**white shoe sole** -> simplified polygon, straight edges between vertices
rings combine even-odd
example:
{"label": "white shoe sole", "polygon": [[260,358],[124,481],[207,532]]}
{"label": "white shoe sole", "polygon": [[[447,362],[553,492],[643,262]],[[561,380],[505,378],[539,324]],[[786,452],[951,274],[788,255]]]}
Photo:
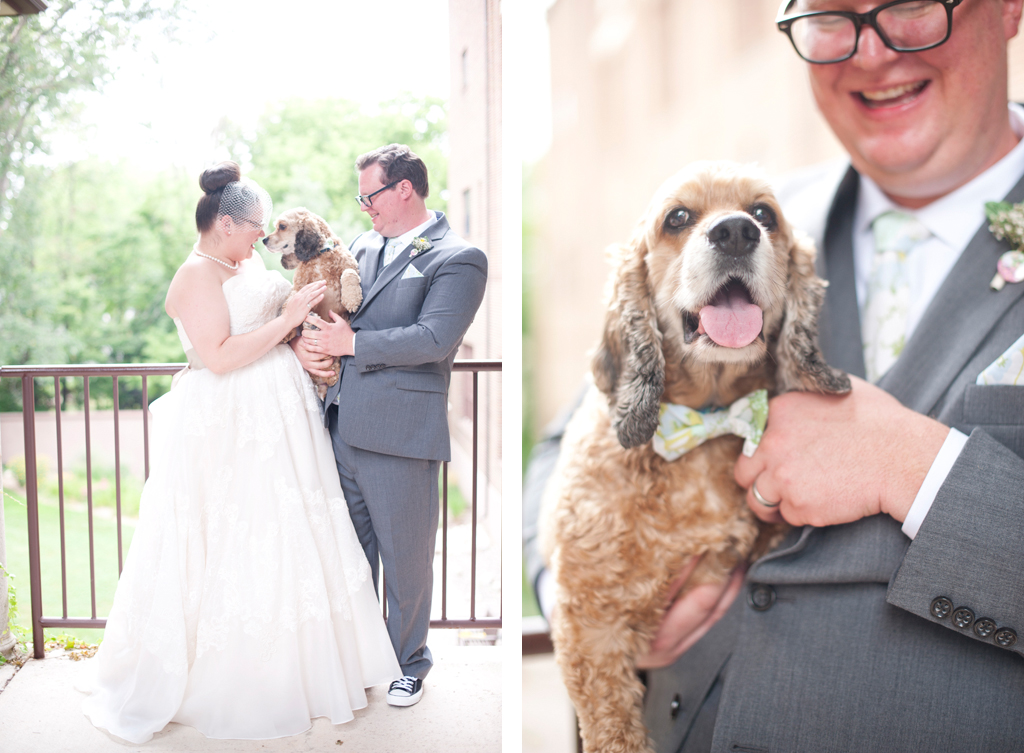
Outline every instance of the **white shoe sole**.
{"label": "white shoe sole", "polygon": [[387,696],[387,704],[398,707],[406,707],[414,705],[419,701],[423,694],[423,689],[421,685],[420,690],[414,694],[407,696],[392,695],[390,692]]}

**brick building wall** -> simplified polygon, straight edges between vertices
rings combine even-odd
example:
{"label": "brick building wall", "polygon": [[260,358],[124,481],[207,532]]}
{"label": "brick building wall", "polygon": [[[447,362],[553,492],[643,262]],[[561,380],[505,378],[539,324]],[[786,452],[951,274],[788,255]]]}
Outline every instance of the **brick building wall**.
{"label": "brick building wall", "polygon": [[[461,236],[484,251],[488,258],[489,272],[486,296],[461,348],[459,358],[494,359],[502,358],[501,334],[502,277],[501,214],[501,21],[499,0],[449,0],[451,78],[448,121],[449,127],[448,205],[450,226]],[[482,513],[487,514],[496,502],[501,483],[501,374],[480,374],[479,381],[480,428],[478,436],[481,474],[486,481],[478,490]],[[470,375],[454,375],[451,396],[452,405],[456,408],[452,423],[453,438],[462,448],[470,448],[472,426],[463,406],[469,406],[468,393],[472,385]],[[454,469],[464,477],[470,475],[455,462]]]}

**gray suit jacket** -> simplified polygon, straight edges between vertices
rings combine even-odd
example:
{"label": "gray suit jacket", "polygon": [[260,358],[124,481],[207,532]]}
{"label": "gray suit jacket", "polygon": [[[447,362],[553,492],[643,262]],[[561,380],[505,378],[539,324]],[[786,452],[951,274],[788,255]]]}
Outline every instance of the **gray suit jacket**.
{"label": "gray suit jacket", "polygon": [[338,434],[350,446],[384,454],[432,460],[451,460],[447,413],[447,393],[455,354],[482,300],[487,277],[487,258],[481,250],[469,245],[451,230],[443,214],[422,234],[433,246],[424,252],[408,246],[377,276],[384,238],[374,231],[359,235],[349,247],[359,263],[363,294],[362,305],[349,322],[356,333],[355,355],[342,358],[340,379],[325,396],[324,407],[339,398]]}
{"label": "gray suit jacket", "polygon": [[[1024,751],[1024,387],[978,387],[976,376],[1024,333],[1024,282],[996,292],[988,289],[998,256],[1008,248],[982,227],[957,262],[898,360],[879,384],[907,406],[966,432],[970,437],[913,543],[893,520],[881,515],[838,527],[795,529],[781,547],[750,567],[747,589],[715,628],[672,667],[649,673],[645,717],[659,751],[893,751]],[[859,316],[854,291],[851,229],[858,184],[853,170],[823,171],[778,192],[788,219],[817,235],[822,275],[830,280],[822,326],[822,347],[830,363],[863,377]],[[957,626],[950,615],[935,617],[931,603],[940,597],[1020,636],[1014,645],[999,646],[990,631]],[[1024,179],[1007,196],[1008,201],[1024,201]]]}

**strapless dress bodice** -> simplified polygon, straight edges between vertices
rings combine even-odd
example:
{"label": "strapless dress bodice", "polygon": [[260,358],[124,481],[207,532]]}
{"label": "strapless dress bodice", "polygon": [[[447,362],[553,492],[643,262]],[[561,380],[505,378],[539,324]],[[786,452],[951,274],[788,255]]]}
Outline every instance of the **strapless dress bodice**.
{"label": "strapless dress bodice", "polygon": [[[283,303],[291,287],[287,280],[277,271],[267,270],[254,270],[238,274],[225,281],[222,288],[228,306],[231,335],[243,334],[256,329],[279,315]],[[173,318],[190,369],[195,370],[204,368],[202,361],[188,337],[180,318]]]}

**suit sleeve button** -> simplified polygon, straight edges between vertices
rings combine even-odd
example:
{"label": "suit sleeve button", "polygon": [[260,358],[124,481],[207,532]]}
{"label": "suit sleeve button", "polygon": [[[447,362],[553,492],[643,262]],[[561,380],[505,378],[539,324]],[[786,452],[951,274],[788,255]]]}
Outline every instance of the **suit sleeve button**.
{"label": "suit sleeve button", "polygon": [[776,600],[776,592],[771,586],[763,584],[756,584],[751,587],[748,596],[748,602],[753,609],[757,611],[765,611],[771,608],[774,604]]}
{"label": "suit sleeve button", "polygon": [[1001,628],[994,634],[994,642],[998,645],[1004,648],[1008,648],[1016,644],[1017,638],[1015,631],[1010,628]]}
{"label": "suit sleeve button", "polygon": [[986,639],[992,636],[996,629],[996,623],[992,620],[988,618],[979,618],[974,625],[974,632],[981,638]]}
{"label": "suit sleeve button", "polygon": [[944,619],[949,616],[953,609],[953,604],[947,597],[938,597],[931,602],[930,611],[932,615],[938,619]]}
{"label": "suit sleeve button", "polygon": [[953,612],[952,617],[954,624],[961,629],[965,629],[971,626],[974,621],[974,614],[968,607],[960,607]]}

